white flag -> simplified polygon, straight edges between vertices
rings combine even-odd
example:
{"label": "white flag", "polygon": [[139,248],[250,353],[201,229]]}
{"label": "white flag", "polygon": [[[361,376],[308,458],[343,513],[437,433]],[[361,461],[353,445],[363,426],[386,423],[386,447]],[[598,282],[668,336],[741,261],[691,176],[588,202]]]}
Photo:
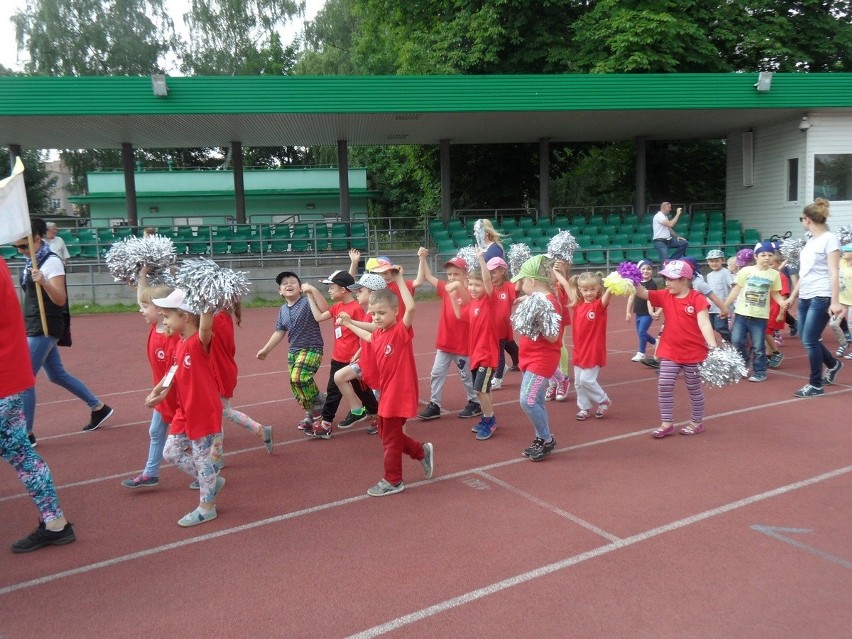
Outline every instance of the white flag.
{"label": "white flag", "polygon": [[0,244],[7,244],[28,236],[31,231],[29,212],[24,181],[24,165],[18,156],[11,176],[0,182]]}

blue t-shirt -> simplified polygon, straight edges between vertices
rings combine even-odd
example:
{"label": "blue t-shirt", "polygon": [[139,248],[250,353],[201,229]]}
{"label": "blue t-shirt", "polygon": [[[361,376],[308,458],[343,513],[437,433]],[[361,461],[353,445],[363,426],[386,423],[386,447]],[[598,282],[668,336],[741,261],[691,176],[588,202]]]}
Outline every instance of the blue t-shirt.
{"label": "blue t-shirt", "polygon": [[495,257],[500,257],[501,259],[505,259],[504,252],[501,246],[496,242],[494,242],[485,249],[483,257],[486,263],[491,259]]}
{"label": "blue t-shirt", "polygon": [[320,328],[312,313],[309,301],[303,296],[291,305],[285,304],[280,308],[276,324],[275,331],[287,331],[289,343],[289,351],[293,352],[305,349],[313,349],[322,351],[324,345]]}

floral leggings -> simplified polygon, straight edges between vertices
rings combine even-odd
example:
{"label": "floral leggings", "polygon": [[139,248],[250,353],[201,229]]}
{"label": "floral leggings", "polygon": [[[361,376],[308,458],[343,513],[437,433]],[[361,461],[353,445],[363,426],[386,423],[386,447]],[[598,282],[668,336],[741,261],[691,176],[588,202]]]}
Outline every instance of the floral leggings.
{"label": "floral leggings", "polygon": [[183,432],[175,435],[168,436],[164,450],[164,458],[176,465],[179,469],[198,480],[200,491],[200,500],[205,503],[213,503],[215,499],[215,486],[217,477],[212,460],[212,453],[213,435],[208,435],[192,441]]}
{"label": "floral leggings", "polygon": [[40,512],[43,522],[49,522],[63,516],[58,500],[49,467],[30,445],[27,439],[26,423],[23,407],[23,392],[0,399],[0,455],[13,466],[19,478]]}
{"label": "floral leggings", "polygon": [[[262,429],[262,425],[244,413],[237,410],[232,407],[228,398],[221,397],[223,408],[223,418],[243,427],[252,433],[258,436]],[[224,431],[213,435],[213,448],[212,455],[214,464],[218,465],[224,454]]]}

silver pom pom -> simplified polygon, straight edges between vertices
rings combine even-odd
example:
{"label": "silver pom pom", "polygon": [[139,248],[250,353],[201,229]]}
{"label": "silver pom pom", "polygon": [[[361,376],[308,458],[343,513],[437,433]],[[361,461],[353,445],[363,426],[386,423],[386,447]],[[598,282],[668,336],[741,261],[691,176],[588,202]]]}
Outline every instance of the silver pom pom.
{"label": "silver pom pom", "polygon": [[562,322],[562,318],[556,311],[543,292],[534,292],[523,299],[517,306],[511,316],[512,323],[514,330],[534,340],[541,336],[552,337],[558,335]]}
{"label": "silver pom pom", "polygon": [[485,230],[483,220],[480,219],[475,222],[474,227],[474,238],[478,246],[485,250],[486,244]]}
{"label": "silver pom pom", "polygon": [[575,238],[568,230],[558,232],[549,242],[546,256],[558,259],[569,263],[573,263],[573,258],[574,252],[580,248]]}
{"label": "silver pom pom", "polygon": [[206,258],[199,258],[184,261],[177,270],[176,281],[177,287],[186,291],[186,303],[199,312],[214,312],[231,307],[242,297],[250,291],[250,285],[246,273],[220,267],[213,261]]}
{"label": "silver pom pom", "polygon": [[799,238],[789,238],[785,239],[780,243],[779,250],[786,261],[791,268],[798,269],[799,265],[799,255],[807,240],[803,237]]}
{"label": "silver pom pom", "polygon": [[836,232],[839,242],[842,245],[840,246],[852,243],[852,225],[844,225],[840,226]]}
{"label": "silver pom pom", "polygon": [[138,280],[138,271],[143,266],[149,266],[148,279],[149,285],[165,284],[170,285],[174,284],[170,269],[174,264],[176,259],[175,248],[171,239],[160,235],[152,235],[141,238],[131,237],[118,241],[109,249],[104,258],[110,272],[116,281],[135,285]]}
{"label": "silver pom pom", "polygon": [[463,259],[467,265],[467,270],[472,271],[478,265],[478,258],[476,252],[476,248],[473,246],[466,246],[458,249],[457,257]]}
{"label": "silver pom pom", "polygon": [[531,257],[531,252],[529,246],[524,243],[518,243],[512,245],[509,249],[507,255],[509,268],[512,276],[514,276],[518,274],[522,265]]}
{"label": "silver pom pom", "polygon": [[699,373],[704,383],[712,386],[721,387],[737,383],[747,374],[747,368],[740,352],[729,343],[725,342],[721,346],[710,349],[706,359],[699,366]]}

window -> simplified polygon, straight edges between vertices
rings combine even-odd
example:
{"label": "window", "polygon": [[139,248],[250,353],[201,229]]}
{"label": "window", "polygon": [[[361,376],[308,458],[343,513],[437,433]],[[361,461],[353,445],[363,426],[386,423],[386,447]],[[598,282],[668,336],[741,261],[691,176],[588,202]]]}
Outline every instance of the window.
{"label": "window", "polygon": [[815,158],[814,179],[814,197],[823,197],[832,201],[841,200],[852,200],[852,154],[816,154]]}
{"label": "window", "polygon": [[787,160],[787,202],[797,202],[799,198],[798,196],[799,176],[799,158],[791,158]]}

